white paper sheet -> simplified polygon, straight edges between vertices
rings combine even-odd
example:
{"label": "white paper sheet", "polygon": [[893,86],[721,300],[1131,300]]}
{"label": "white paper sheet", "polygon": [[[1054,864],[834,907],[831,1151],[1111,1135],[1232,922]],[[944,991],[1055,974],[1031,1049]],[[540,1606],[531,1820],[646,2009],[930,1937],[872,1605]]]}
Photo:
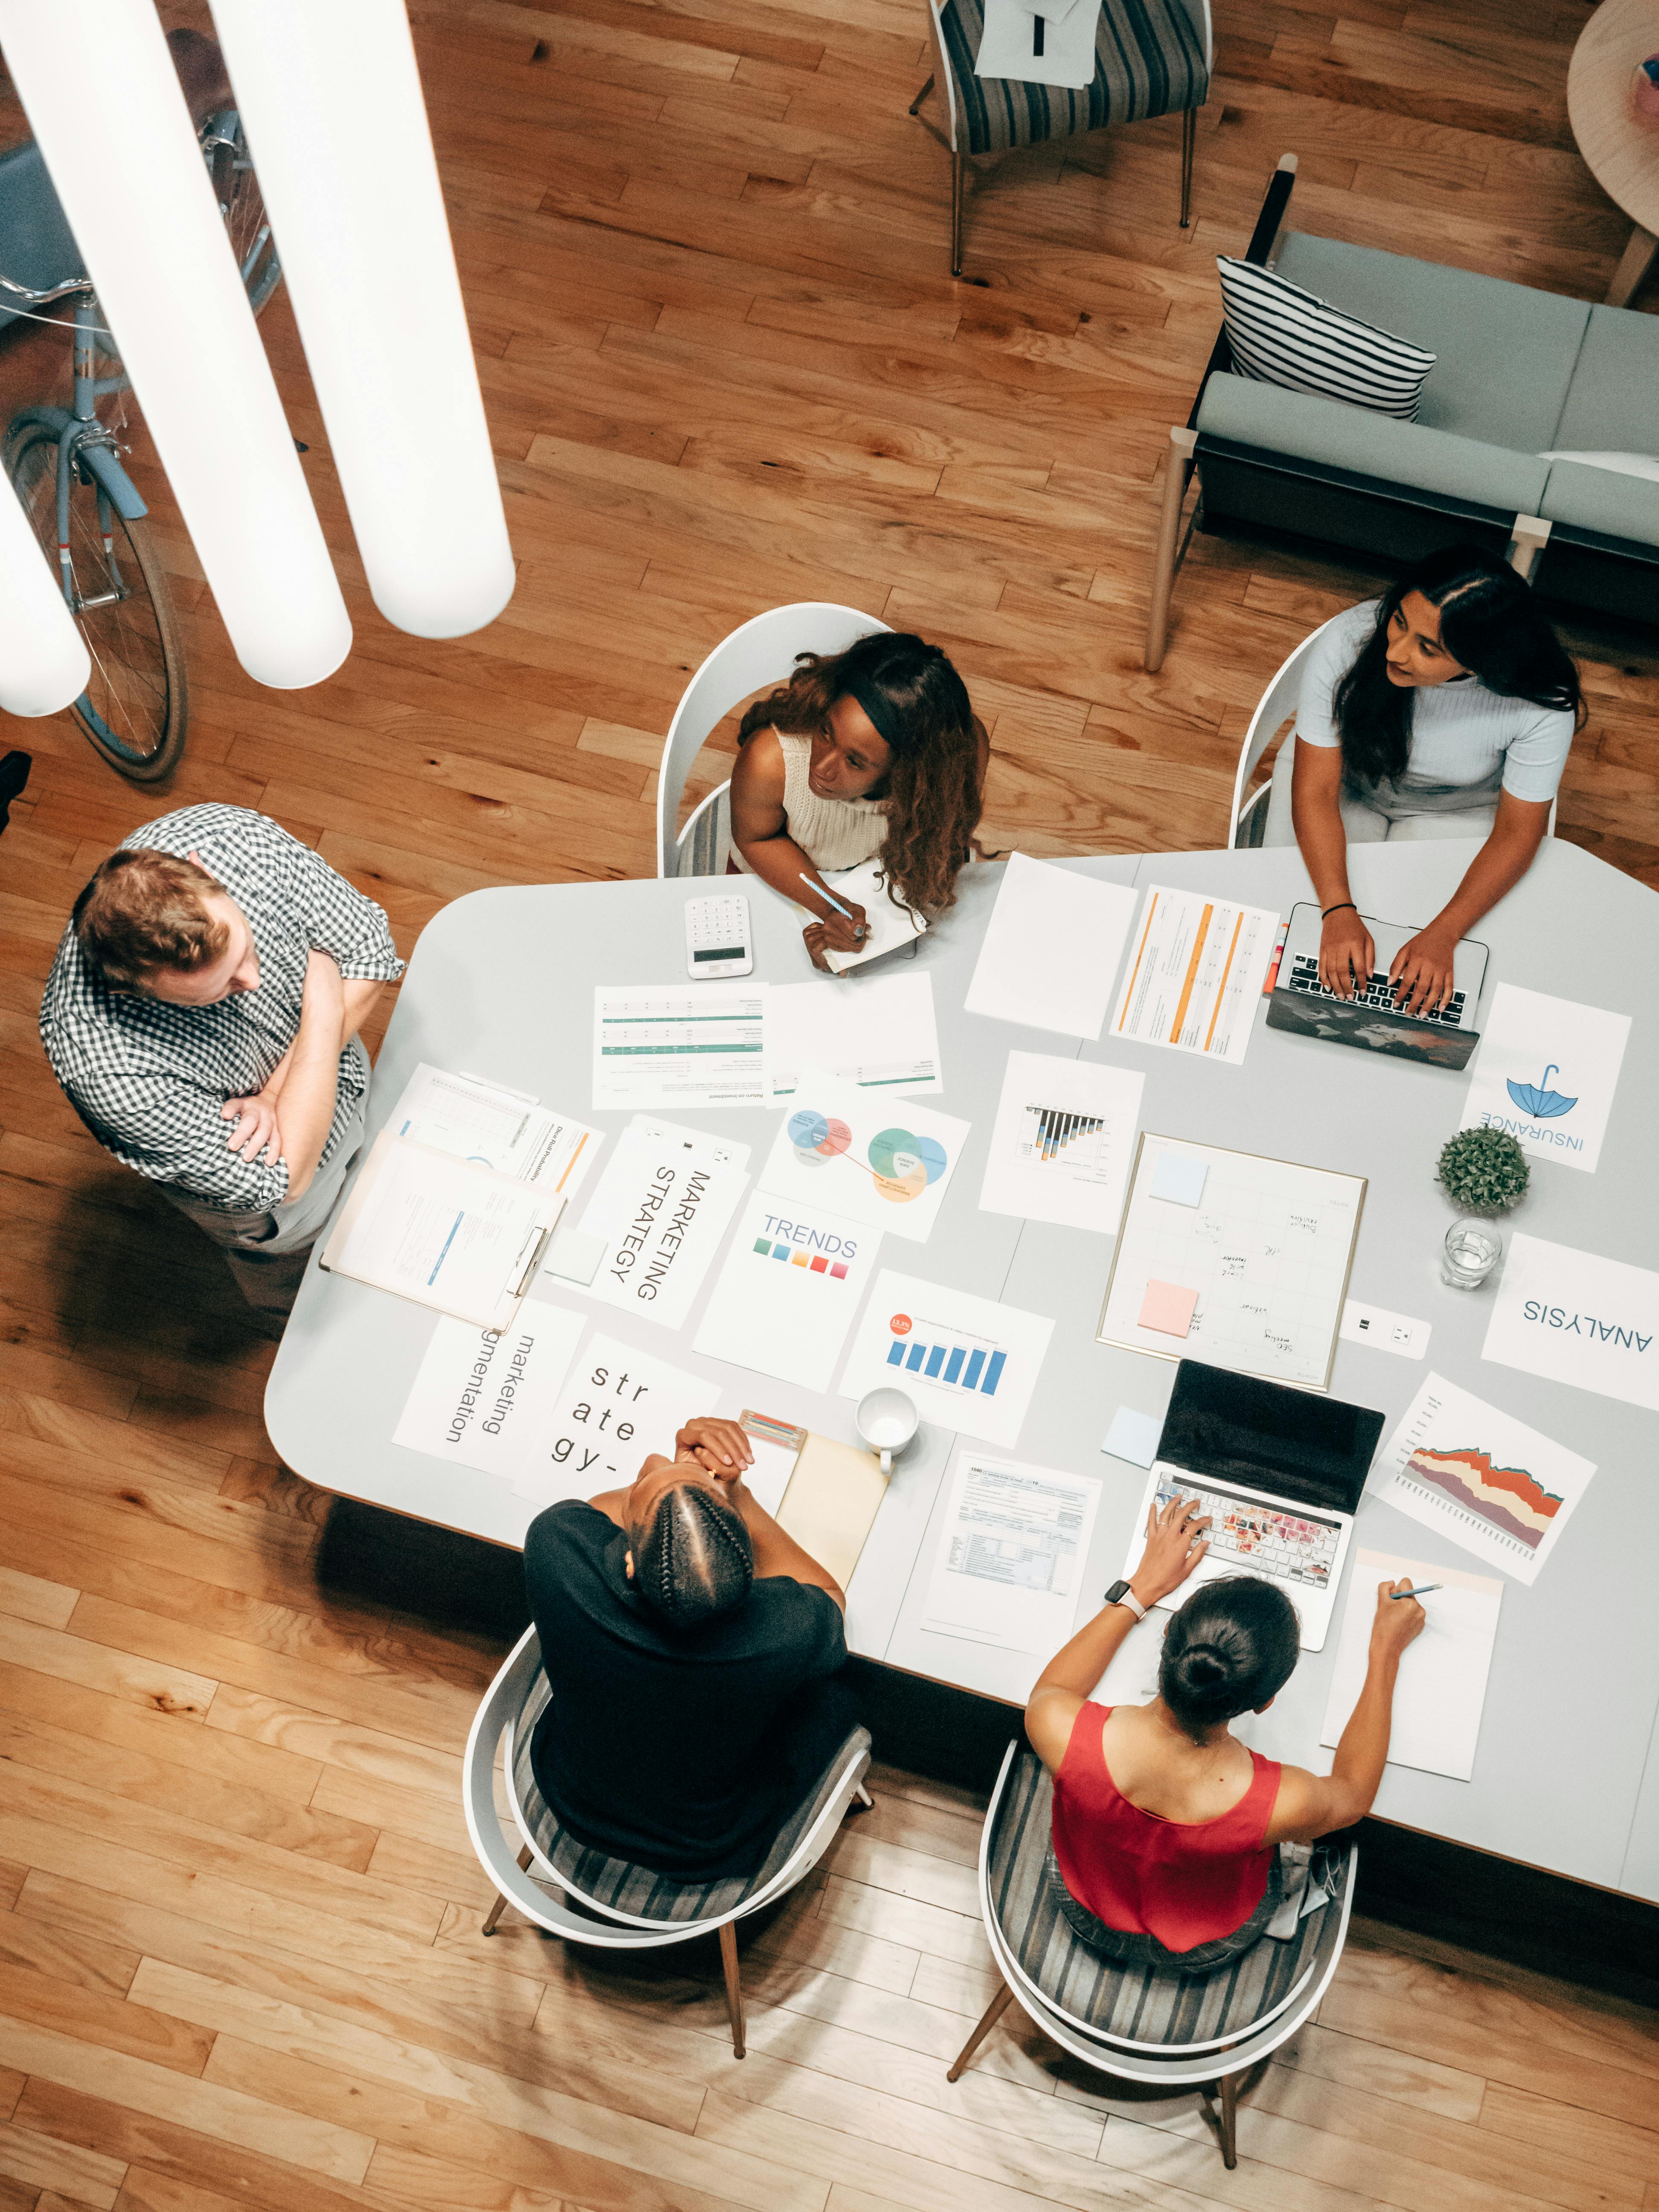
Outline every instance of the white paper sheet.
{"label": "white paper sheet", "polygon": [[498,1333],[447,1316],[439,1319],[393,1434],[394,1443],[511,1480],[564,1381],[588,1317],[544,1301],[526,1299],[508,1329]]}
{"label": "white paper sheet", "polygon": [[716,1158],[713,1150],[691,1150],[678,1133],[655,1136],[648,1128],[629,1127],[621,1133],[579,1224],[584,1232],[605,1237],[606,1251],[587,1287],[592,1297],[676,1329],[682,1327],[747,1185],[747,1176]]}
{"label": "white paper sheet", "polygon": [[[964,1003],[969,1012],[1091,1041],[1099,1038],[1137,896],[1133,888],[1103,882],[1017,853],[1011,854]],[[1031,18],[1020,15],[1028,37]]]}
{"label": "white paper sheet", "polygon": [[1015,1462],[969,1448],[959,1446],[952,1471],[941,1539],[928,1587],[922,1626],[927,1630],[1041,1656],[1053,1655],[1071,1636],[1101,1490],[1099,1480]]}
{"label": "white paper sheet", "polygon": [[753,1462],[744,1474],[744,1483],[764,1511],[776,1518],[799,1459],[799,1449],[750,1434],[748,1440],[754,1455]]}
{"label": "white paper sheet", "polygon": [[1401,1422],[1381,1447],[1368,1481],[1368,1492],[1528,1585],[1535,1581],[1595,1471],[1594,1464],[1431,1371]]}
{"label": "white paper sheet", "polygon": [[971,1125],[911,1100],[894,1100],[867,1093],[817,1067],[803,1068],[793,1103],[785,1108],[776,1138],[758,1177],[760,1186],[787,1203],[817,1206],[913,1242],[927,1240]]}
{"label": "white paper sheet", "polygon": [[860,1222],[758,1190],[744,1208],[695,1340],[695,1351],[816,1390],[828,1391],[851,1326],[873,1271],[880,1236]]}
{"label": "white paper sheet", "polygon": [[1067,9],[1062,19],[1046,22],[1042,55],[1034,53],[1033,16],[1016,0],[985,0],[984,28],[975,70],[982,77],[1006,79],[1081,88],[1090,84],[1095,70],[1095,35],[1101,0],[1081,0]]}
{"label": "white paper sheet", "polygon": [[514,1491],[542,1506],[564,1498],[583,1498],[634,1482],[649,1454],[673,1456],[675,1432],[690,1418],[719,1411],[719,1385],[604,1334],[593,1336],[526,1446],[514,1478]]}
{"label": "white paper sheet", "polygon": [[1516,1232],[1511,1237],[1483,1349],[1483,1358],[1659,1412],[1659,1273]]}
{"label": "white paper sheet", "polygon": [[1051,1319],[884,1268],[877,1278],[854,1339],[841,1383],[842,1395],[855,1401],[877,1387],[896,1386],[912,1398],[922,1419],[1006,1448],[1015,1445],[1054,1331]]}
{"label": "white paper sheet", "polygon": [[1630,1018],[1502,982],[1496,988],[1474,1061],[1461,1127],[1496,1127],[1515,1137],[1527,1154],[1594,1173],[1630,1030]]}
{"label": "white paper sheet", "polygon": [[1130,945],[1125,979],[1110,1027],[1113,1037],[1167,1047],[1238,1065],[1244,1060],[1279,926],[1278,914],[1194,892],[1152,885]]}
{"label": "white paper sheet", "polygon": [[570,1197],[596,1157],[603,1139],[599,1132],[522,1094],[421,1062],[415,1070],[386,1125],[396,1133],[521,1180],[534,1181]]}
{"label": "white paper sheet", "polygon": [[600,985],[594,988],[593,1103],[596,1109],[708,1108],[766,1103],[765,1054],[766,984],[750,981],[720,988],[704,984],[682,989],[661,986],[631,988]]}
{"label": "white paper sheet", "polygon": [[1379,1582],[1408,1578],[1413,1586],[1441,1584],[1422,1598],[1426,1626],[1401,1658],[1393,1703],[1389,1762],[1465,1781],[1472,1778],[1485,1695],[1503,1595],[1502,1581],[1362,1549],[1354,1557],[1321,1739],[1326,1747],[1337,1745],[1363,1687]]}
{"label": "white paper sheet", "polygon": [[1008,1058],[979,1202],[981,1210],[1115,1235],[1133,1149],[1144,1081],[1142,1072],[1023,1052],[1011,1052]]}
{"label": "white paper sheet", "polygon": [[823,978],[770,988],[767,1015],[769,1075],[773,1098],[793,1095],[803,1066],[821,1066],[863,1090],[904,1096],[936,1093],[943,1088],[931,975],[914,974],[863,977],[853,987]]}

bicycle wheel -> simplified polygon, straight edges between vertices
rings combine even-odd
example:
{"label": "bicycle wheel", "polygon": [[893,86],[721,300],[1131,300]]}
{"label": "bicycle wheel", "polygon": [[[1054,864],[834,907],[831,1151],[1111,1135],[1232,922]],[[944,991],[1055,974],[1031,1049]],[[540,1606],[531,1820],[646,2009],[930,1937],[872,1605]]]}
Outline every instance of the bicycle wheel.
{"label": "bicycle wheel", "polygon": [[[70,709],[96,750],[125,776],[139,782],[165,776],[181,755],[185,739],[188,710],[182,641],[165,574],[143,521],[129,521],[107,507],[108,544],[97,489],[74,474],[70,482],[69,545],[75,615],[93,663],[88,686]],[[5,467],[55,576],[61,576],[56,504],[58,443],[49,429],[27,426],[8,443]]]}
{"label": "bicycle wheel", "polygon": [[217,119],[215,136],[207,144],[210,177],[253,313],[257,318],[269,301],[283,275],[257,175],[252,166],[240,118],[233,113]]}

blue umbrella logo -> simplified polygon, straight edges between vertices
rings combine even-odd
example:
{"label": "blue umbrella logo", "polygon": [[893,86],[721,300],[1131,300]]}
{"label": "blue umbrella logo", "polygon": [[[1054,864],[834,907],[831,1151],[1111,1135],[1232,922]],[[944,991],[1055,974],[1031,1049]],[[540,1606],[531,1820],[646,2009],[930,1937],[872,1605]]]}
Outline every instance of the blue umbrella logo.
{"label": "blue umbrella logo", "polygon": [[1560,1116],[1571,1109],[1577,1103],[1577,1097],[1569,1097],[1547,1088],[1550,1076],[1558,1071],[1558,1064],[1550,1064],[1545,1070],[1540,1085],[1536,1087],[1506,1079],[1506,1086],[1513,1103],[1532,1118],[1539,1120]]}

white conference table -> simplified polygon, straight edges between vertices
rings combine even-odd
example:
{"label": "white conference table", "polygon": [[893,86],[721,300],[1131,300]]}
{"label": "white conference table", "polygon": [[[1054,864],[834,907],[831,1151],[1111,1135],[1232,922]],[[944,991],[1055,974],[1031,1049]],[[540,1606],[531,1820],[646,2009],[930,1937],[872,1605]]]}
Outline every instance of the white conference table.
{"label": "white conference table", "polygon": [[[1077,1617],[1122,1570],[1146,1473],[1100,1450],[1118,1406],[1162,1414],[1176,1365],[1094,1340],[1114,1244],[1110,1237],[982,1213],[976,1206],[1006,1054],[1013,1048],[1142,1067],[1142,1127],[1368,1176],[1350,1295],[1432,1324],[1426,1362],[1340,1340],[1331,1392],[1383,1413],[1388,1433],[1431,1367],[1594,1461],[1598,1473],[1534,1587],[1507,1579],[1474,1776],[1469,1784],[1390,1765],[1376,1812],[1407,1827],[1659,1902],[1659,1610],[1654,1603],[1659,1419],[1638,1407],[1481,1359],[1491,1296],[1443,1288],[1437,1262],[1451,1210],[1432,1178],[1438,1149],[1457,1126],[1468,1078],[1267,1030],[1261,1012],[1242,1067],[1151,1047],[1089,1044],[967,1013],[962,1005],[1003,869],[978,864],[963,874],[957,906],[921,943],[917,963],[933,977],[945,1091],[929,1101],[973,1127],[928,1243],[887,1239],[880,1263],[1053,1317],[1054,1339],[1016,1449],[1019,1460],[1099,1475],[1103,1491]],[[642,880],[482,890],[446,907],[421,935],[376,1069],[368,1120],[374,1135],[418,1061],[478,1073],[614,1133],[629,1117],[590,1109],[592,986],[684,982],[683,904],[708,884]],[[1659,896],[1574,847],[1553,841],[1478,933],[1492,950],[1486,990],[1504,978],[1635,1018],[1596,1174],[1540,1161],[1513,1225],[1553,1241],[1649,1267],[1659,1254],[1659,1190],[1650,1134],[1659,1082]],[[520,1546],[533,1509],[504,1481],[394,1444],[391,1438],[436,1318],[422,1308],[318,1268],[313,1256],[267,1388],[266,1425],[285,1462],[321,1487],[505,1545]],[[896,1471],[848,1591],[848,1645],[864,1656],[991,1697],[1022,1703],[1042,1662],[927,1631],[921,1617],[956,1437],[929,1425]],[[717,1262],[678,1333],[588,1298],[575,1285],[544,1274],[537,1296],[589,1311],[604,1331],[709,1376],[711,1411],[755,1405],[850,1443],[852,1401],[801,1390],[691,1352]],[[1293,848],[1070,860],[1060,864],[1103,880],[1212,890],[1287,913],[1311,888]],[[1397,922],[1424,921],[1443,903],[1476,848],[1453,842],[1353,848],[1354,896],[1367,911]],[[1309,1654],[1250,1740],[1265,1753],[1315,1764],[1344,1595],[1322,1652]],[[792,909],[750,880],[757,977],[783,982],[811,975]],[[1368,1494],[1353,1543],[1467,1569],[1480,1562]],[[781,1108],[674,1114],[750,1146],[760,1164]],[[1054,958],[1087,958],[1087,946],[1054,945]]]}

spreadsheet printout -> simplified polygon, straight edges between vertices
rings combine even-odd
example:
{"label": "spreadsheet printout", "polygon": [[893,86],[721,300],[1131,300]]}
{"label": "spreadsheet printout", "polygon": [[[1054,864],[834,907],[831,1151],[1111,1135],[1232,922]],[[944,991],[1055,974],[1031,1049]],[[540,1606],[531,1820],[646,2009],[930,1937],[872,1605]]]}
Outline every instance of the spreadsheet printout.
{"label": "spreadsheet printout", "polygon": [[1042,1656],[1052,1654],[1069,1639],[1101,1491],[1099,1480],[1010,1462],[962,1447],[953,1469],[943,1534],[927,1595],[924,1625],[929,1630]]}
{"label": "spreadsheet printout", "polygon": [[593,1105],[596,1109],[687,1106],[760,1105],[769,1103],[765,1071],[766,985],[746,984],[728,989],[594,987]]}
{"label": "spreadsheet printout", "polygon": [[1279,918],[1275,912],[1155,884],[1148,888],[1143,913],[1131,939],[1125,980],[1109,1033],[1113,1037],[1192,1052],[1213,1060],[1242,1064],[1248,1047],[1267,968],[1274,949]]}

